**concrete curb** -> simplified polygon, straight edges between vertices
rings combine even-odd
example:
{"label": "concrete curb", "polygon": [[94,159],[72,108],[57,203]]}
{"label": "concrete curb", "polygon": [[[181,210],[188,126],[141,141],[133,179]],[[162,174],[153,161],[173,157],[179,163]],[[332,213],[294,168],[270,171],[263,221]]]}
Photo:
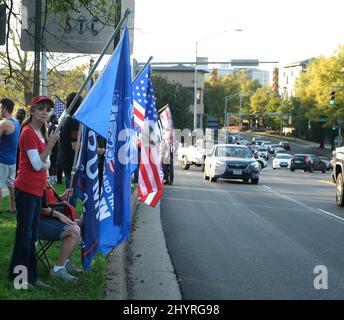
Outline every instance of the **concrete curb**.
{"label": "concrete curb", "polygon": [[[107,258],[107,272],[106,279],[104,285],[104,300],[127,300],[126,270],[126,258],[127,248],[130,242],[126,241],[117,248],[110,253]],[[137,193],[137,189],[131,194],[131,222],[135,212],[138,204]]]}

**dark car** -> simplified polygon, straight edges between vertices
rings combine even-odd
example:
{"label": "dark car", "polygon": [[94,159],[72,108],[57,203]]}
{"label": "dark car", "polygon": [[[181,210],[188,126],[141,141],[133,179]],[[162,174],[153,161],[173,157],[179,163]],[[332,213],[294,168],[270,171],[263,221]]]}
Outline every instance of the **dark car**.
{"label": "dark car", "polygon": [[295,171],[296,169],[300,169],[305,171],[313,172],[314,170],[318,171],[322,171],[324,174],[326,171],[326,166],[316,155],[308,154],[296,154],[292,157],[291,161],[290,168],[291,171]]}
{"label": "dark car", "polygon": [[327,170],[331,170],[332,168],[331,160],[328,157],[324,156],[319,156],[319,159],[324,162]]}
{"label": "dark car", "polygon": [[279,147],[284,148],[286,150],[291,150],[291,148],[290,143],[289,143],[285,141],[281,141],[279,144]]}

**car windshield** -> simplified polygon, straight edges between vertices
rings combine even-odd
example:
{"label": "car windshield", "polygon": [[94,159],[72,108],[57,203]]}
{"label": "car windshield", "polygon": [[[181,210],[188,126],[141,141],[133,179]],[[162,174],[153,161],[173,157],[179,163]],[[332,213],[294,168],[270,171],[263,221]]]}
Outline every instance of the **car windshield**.
{"label": "car windshield", "polygon": [[291,156],[288,154],[282,154],[284,153],[280,154],[280,153],[276,155],[276,158],[279,159],[290,159]]}
{"label": "car windshield", "polygon": [[219,157],[227,157],[246,158],[252,158],[252,154],[249,149],[244,147],[226,146],[219,146],[216,151],[216,156]]}

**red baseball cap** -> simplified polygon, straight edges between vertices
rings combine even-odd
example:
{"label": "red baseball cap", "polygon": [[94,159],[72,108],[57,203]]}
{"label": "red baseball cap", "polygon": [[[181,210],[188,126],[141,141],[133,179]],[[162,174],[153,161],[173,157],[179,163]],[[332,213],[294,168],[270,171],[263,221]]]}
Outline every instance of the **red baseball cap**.
{"label": "red baseball cap", "polygon": [[30,103],[30,108],[31,108],[36,105],[44,101],[48,103],[51,107],[52,108],[54,107],[54,103],[49,97],[45,96],[37,96],[33,98]]}

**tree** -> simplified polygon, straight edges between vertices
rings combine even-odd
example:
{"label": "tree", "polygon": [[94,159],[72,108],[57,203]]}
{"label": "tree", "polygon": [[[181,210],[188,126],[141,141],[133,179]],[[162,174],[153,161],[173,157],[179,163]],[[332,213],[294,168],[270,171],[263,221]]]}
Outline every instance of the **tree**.
{"label": "tree", "polygon": [[227,100],[227,112],[235,114],[239,112],[240,93],[242,96],[242,113],[248,113],[250,109],[250,96],[262,85],[256,80],[250,80],[247,70],[243,70],[234,74],[223,77],[218,77],[216,83],[214,83],[209,80],[205,83],[204,99],[205,113],[213,116],[219,118],[220,125],[224,126],[225,98],[227,96],[232,96],[232,98]]}
{"label": "tree", "polygon": [[169,104],[170,108],[173,118],[175,128],[178,129],[193,128],[193,115],[190,109],[190,105],[192,104],[192,96],[191,92],[178,83],[171,84],[165,79],[159,75],[153,73],[152,78],[156,103],[158,109],[162,108],[164,105]]}

